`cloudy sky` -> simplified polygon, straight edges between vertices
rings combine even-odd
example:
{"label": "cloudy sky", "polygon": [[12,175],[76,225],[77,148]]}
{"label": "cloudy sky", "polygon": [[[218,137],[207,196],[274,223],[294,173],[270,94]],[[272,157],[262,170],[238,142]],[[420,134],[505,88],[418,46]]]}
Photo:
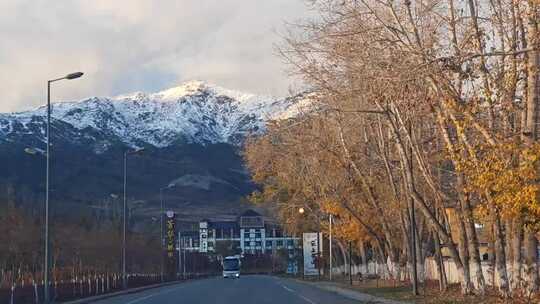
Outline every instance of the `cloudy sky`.
{"label": "cloudy sky", "polygon": [[195,79],[208,81],[228,88],[263,94],[284,95],[293,81],[286,76],[285,67],[275,53],[273,45],[281,40],[276,32],[283,32],[285,22],[305,18],[308,13],[304,1],[299,0],[68,0],[0,0],[0,36],[2,40],[0,51],[0,112],[22,111],[44,104],[46,100],[46,80],[79,70],[86,73],[83,79],[55,83],[52,97],[56,100],[75,100],[90,96],[108,96],[137,91],[152,92],[175,86],[183,81]]}

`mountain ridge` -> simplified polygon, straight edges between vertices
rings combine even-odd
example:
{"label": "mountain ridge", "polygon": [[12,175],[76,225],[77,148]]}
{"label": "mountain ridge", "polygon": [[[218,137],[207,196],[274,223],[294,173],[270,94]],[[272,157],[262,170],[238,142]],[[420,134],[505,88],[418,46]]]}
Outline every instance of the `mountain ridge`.
{"label": "mountain ridge", "polygon": [[[249,134],[264,131],[266,122],[270,120],[291,118],[298,114],[306,104],[303,94],[286,98],[277,98],[236,91],[216,86],[200,81],[189,81],[178,86],[154,93],[137,92],[110,97],[91,97],[73,102],[61,102],[52,104],[52,117],[55,123],[62,122],[68,123],[78,130],[92,128],[118,138],[129,146],[134,147],[147,144],[157,147],[165,147],[178,140],[201,144],[216,143],[225,143],[238,144]],[[7,138],[14,133],[32,134],[45,141],[45,130],[41,127],[37,135],[34,128],[28,128],[28,124],[42,123],[46,113],[46,106],[41,106],[34,110],[12,113],[0,113],[0,136]]]}

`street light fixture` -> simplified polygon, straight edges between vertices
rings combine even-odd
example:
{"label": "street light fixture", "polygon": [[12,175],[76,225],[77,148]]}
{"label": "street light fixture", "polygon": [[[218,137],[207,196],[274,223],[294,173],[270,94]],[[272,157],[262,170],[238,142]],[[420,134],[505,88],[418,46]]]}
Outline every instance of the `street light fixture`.
{"label": "street light fixture", "polygon": [[[50,148],[51,144],[50,139],[51,108],[50,93],[51,83],[65,79],[72,80],[80,77],[84,74],[81,72],[74,72],[63,77],[50,80],[47,81],[47,124],[46,129],[47,145],[45,154],[46,160],[46,183],[45,206],[45,234],[44,267],[44,303],[48,304],[50,300],[49,291],[49,252],[49,248],[50,244],[49,239],[49,195],[50,173]],[[25,149],[26,153],[31,153],[34,149]]]}
{"label": "street light fixture", "polygon": [[64,78],[70,80],[78,78],[82,76],[83,76],[84,73],[80,72],[77,72],[69,74]]}
{"label": "street light fixture", "polygon": [[163,257],[164,252],[163,251],[164,247],[163,226],[164,205],[163,196],[163,191],[175,187],[175,183],[171,183],[165,187],[160,188],[160,229],[161,253],[160,258],[161,256],[160,265],[160,279],[162,283],[164,280],[164,255]]}
{"label": "street light fixture", "polygon": [[146,149],[142,148],[138,148],[134,150],[128,150],[124,152],[124,174],[123,197],[123,229],[122,252],[122,277],[123,289],[127,288],[126,264],[126,242],[127,220],[127,200],[126,196],[127,184],[127,159],[128,155],[134,155],[142,153]]}
{"label": "street light fixture", "polygon": [[28,154],[35,155],[40,154],[44,156],[46,155],[46,152],[44,150],[37,148],[26,148],[25,147],[24,152]]}

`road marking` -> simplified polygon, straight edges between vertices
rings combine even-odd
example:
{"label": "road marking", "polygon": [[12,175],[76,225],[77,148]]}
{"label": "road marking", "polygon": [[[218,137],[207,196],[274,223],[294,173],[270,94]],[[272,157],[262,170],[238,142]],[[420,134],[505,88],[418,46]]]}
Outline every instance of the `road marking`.
{"label": "road marking", "polygon": [[142,301],[146,300],[155,296],[169,293],[176,290],[183,288],[185,286],[180,286],[175,288],[166,290],[156,293],[145,296],[131,301],[124,304],[133,304],[138,303]]}
{"label": "road marking", "polygon": [[291,289],[284,285],[281,285],[283,288],[290,292],[294,292],[292,293],[296,292],[292,289]]}
{"label": "road marking", "polygon": [[312,304],[317,304],[317,303],[302,295],[298,294],[298,296],[299,296],[304,300]]}
{"label": "road marking", "polygon": [[295,295],[299,297],[305,301],[311,304],[317,304],[317,303],[306,297],[300,294],[294,290],[284,285],[279,284],[284,288],[284,289],[290,292],[295,294]]}

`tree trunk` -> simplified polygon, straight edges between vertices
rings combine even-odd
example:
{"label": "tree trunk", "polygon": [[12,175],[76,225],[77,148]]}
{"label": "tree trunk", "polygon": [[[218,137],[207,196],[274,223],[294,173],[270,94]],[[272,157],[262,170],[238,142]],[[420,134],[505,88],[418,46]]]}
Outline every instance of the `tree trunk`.
{"label": "tree trunk", "polygon": [[[527,80],[526,125],[523,132],[525,144],[530,148],[538,141],[538,111],[540,100],[540,81],[539,77],[540,61],[540,33],[538,24],[540,17],[540,3],[534,0],[528,0],[527,19],[527,44],[532,49],[527,55]],[[537,250],[538,241],[535,235],[535,231],[526,230],[525,235],[525,247],[527,290],[535,293],[538,289],[538,254]]]}
{"label": "tree trunk", "polygon": [[[447,246],[447,247],[456,266],[461,281],[462,293],[467,294],[471,291],[469,272],[464,270],[465,264],[460,257],[450,233],[440,223],[432,211],[426,204],[426,202],[416,189],[412,173],[408,170],[404,170],[404,178],[409,191],[414,200],[418,205],[419,210],[421,210],[423,214],[433,228],[437,230],[440,236]],[[405,151],[405,144],[396,124],[392,117],[388,117],[388,121],[392,131],[396,139],[396,144],[402,164],[406,168],[410,168],[409,160]],[[379,109],[385,109],[379,103],[378,105]]]}
{"label": "tree trunk", "polygon": [[539,280],[538,269],[538,241],[535,235],[535,233],[527,230],[525,232],[525,258],[526,264],[525,270],[527,282],[527,290],[530,294],[534,293],[538,291]]}
{"label": "tree trunk", "polygon": [[437,267],[438,274],[439,288],[441,292],[442,292],[446,291],[447,287],[447,282],[444,264],[443,256],[442,256],[440,240],[437,231],[432,232],[433,236],[435,249],[435,260]]}
{"label": "tree trunk", "polygon": [[364,265],[365,273],[369,273],[369,269],[367,257],[365,245],[363,241],[360,241],[360,247],[359,245],[360,250],[360,253],[362,261],[361,263]]}
{"label": "tree trunk", "polygon": [[498,288],[499,286],[499,291],[504,298],[508,298],[510,294],[509,291],[509,287],[507,271],[506,266],[506,255],[504,245],[504,234],[502,228],[501,220],[498,211],[493,211],[493,220],[495,244],[495,256],[496,268],[498,276],[499,281]]}
{"label": "tree trunk", "polygon": [[464,225],[464,230],[467,235],[466,240],[468,246],[467,250],[470,257],[471,274],[475,288],[476,288],[479,294],[484,295],[485,293],[485,282],[481,266],[478,240],[471,207],[468,195],[464,193],[464,184],[463,177],[459,172],[457,175],[457,179],[459,198],[461,204],[462,218]]}
{"label": "tree trunk", "polygon": [[459,225],[457,225],[458,233],[458,247],[460,258],[462,262],[463,266],[463,279],[462,292],[465,294],[470,294],[473,288],[471,280],[470,269],[469,257],[467,237],[464,226],[465,226],[461,214],[457,213],[459,215],[457,216]]}
{"label": "tree trunk", "polygon": [[523,287],[522,268],[522,248],[524,233],[523,226],[522,222],[520,218],[516,218],[513,222],[513,227],[512,236],[513,234],[512,243],[512,280],[511,282],[513,291]]}

